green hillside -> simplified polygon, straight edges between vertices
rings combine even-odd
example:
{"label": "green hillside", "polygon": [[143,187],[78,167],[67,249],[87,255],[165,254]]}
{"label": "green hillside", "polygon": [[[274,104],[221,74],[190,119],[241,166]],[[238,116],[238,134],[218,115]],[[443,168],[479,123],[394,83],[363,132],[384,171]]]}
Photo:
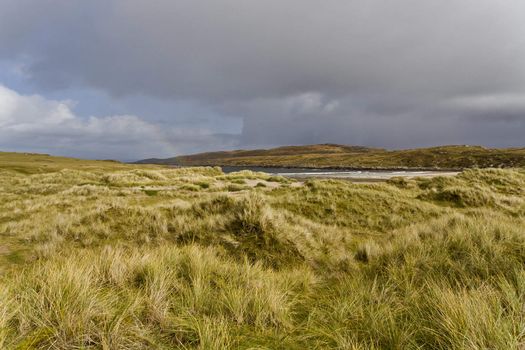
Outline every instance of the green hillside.
{"label": "green hillside", "polygon": [[448,146],[403,150],[390,150],[352,146],[325,144],[319,145],[280,147],[276,149],[247,151],[243,150],[205,153],[164,159],[150,159],[137,162],[140,163],[183,165],[258,166],[293,167],[332,168],[365,168],[382,169],[405,168],[452,169],[479,168],[497,167],[501,168],[525,166],[525,148],[495,149],[486,148],[479,146]]}

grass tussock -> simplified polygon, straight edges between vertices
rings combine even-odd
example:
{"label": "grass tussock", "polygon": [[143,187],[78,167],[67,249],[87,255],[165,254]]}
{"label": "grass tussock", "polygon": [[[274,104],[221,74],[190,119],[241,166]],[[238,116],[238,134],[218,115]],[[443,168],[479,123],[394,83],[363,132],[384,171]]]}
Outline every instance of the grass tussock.
{"label": "grass tussock", "polygon": [[297,297],[311,288],[313,276],[307,271],[289,271],[277,274],[256,264],[238,263],[221,256],[214,250],[191,245],[182,248],[172,247],[152,250],[113,248],[108,247],[52,259],[43,264],[36,264],[23,275],[13,279],[3,296],[13,299],[8,308],[16,311],[10,314],[3,313],[4,345],[9,346],[15,344],[19,347],[50,348],[98,347],[104,348],[194,347],[204,349],[220,349],[226,346],[235,347],[244,327],[261,337],[274,338],[279,330],[291,327],[293,308],[298,303]]}
{"label": "grass tussock", "polygon": [[[44,170],[48,160],[31,155],[33,162],[12,160],[0,173],[0,348],[11,349],[479,349],[518,349],[524,346],[525,313],[525,170],[516,169],[468,170],[455,177],[424,179],[393,179],[385,183],[359,184],[333,180],[312,180],[290,186],[291,180],[276,180],[262,173],[244,172],[225,175],[217,168],[176,169],[130,166],[112,162],[76,162],[60,159],[53,169]],[[257,183],[274,184],[263,187]]]}

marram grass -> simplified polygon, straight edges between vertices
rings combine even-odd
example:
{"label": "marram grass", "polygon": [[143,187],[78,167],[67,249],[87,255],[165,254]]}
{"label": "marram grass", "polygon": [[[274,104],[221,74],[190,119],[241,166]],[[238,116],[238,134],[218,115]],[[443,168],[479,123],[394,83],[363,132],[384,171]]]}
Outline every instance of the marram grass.
{"label": "marram grass", "polygon": [[468,170],[455,177],[411,180],[395,179],[387,183],[361,184],[331,180],[312,180],[302,183],[268,177],[261,173],[245,172],[227,175],[214,168],[176,169],[124,165],[110,162],[88,162],[61,160],[46,168],[52,157],[23,160],[9,153],[10,162],[0,162],[0,349],[519,349],[525,347],[525,170]]}

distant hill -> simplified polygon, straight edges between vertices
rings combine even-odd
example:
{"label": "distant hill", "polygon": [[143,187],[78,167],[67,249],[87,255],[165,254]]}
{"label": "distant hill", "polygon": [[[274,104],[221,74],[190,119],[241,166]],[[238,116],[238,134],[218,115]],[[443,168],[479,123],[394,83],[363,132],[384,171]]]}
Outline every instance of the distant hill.
{"label": "distant hill", "polygon": [[492,149],[479,146],[456,145],[402,150],[390,150],[357,146],[351,146],[331,144],[319,144],[321,145],[288,146],[270,149],[223,151],[186,155],[164,159],[147,159],[136,162],[142,164],[157,164],[187,166],[209,165],[218,166],[248,166],[326,168],[383,169],[411,168],[442,169],[484,168],[493,167],[525,167],[525,148]]}
{"label": "distant hill", "polygon": [[[0,152],[0,171],[9,171],[24,174],[40,174],[56,172],[66,169],[88,171],[98,171],[103,172],[121,170],[128,170],[137,168],[131,165],[112,160],[91,160],[52,156],[47,154],[29,153]],[[154,169],[161,167],[152,165],[145,168]]]}

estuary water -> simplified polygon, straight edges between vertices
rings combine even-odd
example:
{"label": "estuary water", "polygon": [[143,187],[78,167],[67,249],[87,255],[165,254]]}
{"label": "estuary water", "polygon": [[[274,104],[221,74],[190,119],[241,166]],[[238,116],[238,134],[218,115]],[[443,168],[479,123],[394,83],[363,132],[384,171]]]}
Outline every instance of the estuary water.
{"label": "estuary water", "polygon": [[258,167],[224,166],[222,168],[225,173],[230,173],[243,170],[249,170],[259,172],[264,172],[269,174],[297,178],[329,178],[346,179],[358,181],[378,181],[387,180],[394,177],[422,177],[449,176],[458,174],[458,171],[438,171],[416,170],[342,170],[326,169],[304,168]]}

